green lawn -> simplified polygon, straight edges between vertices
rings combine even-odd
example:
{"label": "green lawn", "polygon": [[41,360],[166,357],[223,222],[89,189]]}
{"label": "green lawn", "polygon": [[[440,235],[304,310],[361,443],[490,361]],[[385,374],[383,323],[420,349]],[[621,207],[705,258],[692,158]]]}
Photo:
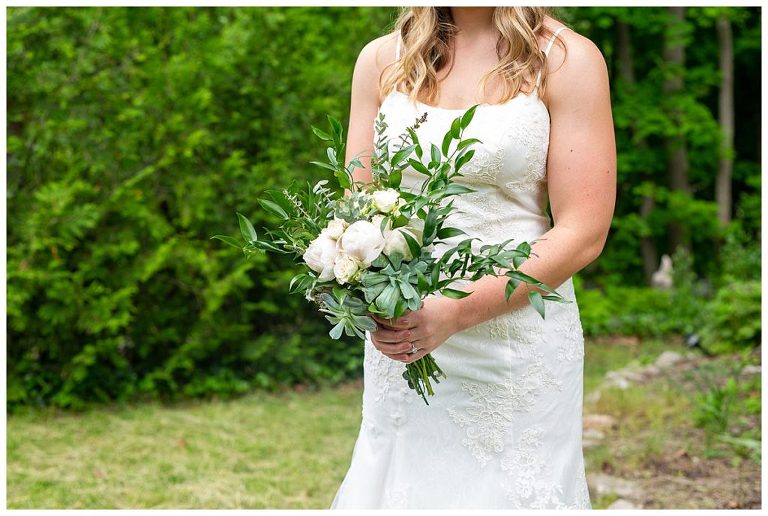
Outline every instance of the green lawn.
{"label": "green lawn", "polygon": [[253,394],[234,401],[190,403],[169,407],[151,404],[117,410],[99,410],[80,415],[48,415],[40,413],[8,417],[7,499],[9,508],[322,508],[328,507],[345,472],[360,420],[360,391],[347,387],[313,393],[277,395]]}
{"label": "green lawn", "polygon": [[[119,408],[102,408],[77,415],[47,411],[38,411],[8,416],[7,492],[8,508],[304,508],[327,509],[347,469],[360,421],[360,383],[312,392],[276,394],[255,393],[232,401],[191,402],[169,406],[150,404]],[[621,420],[621,428],[607,439],[605,445],[585,450],[588,474],[612,463],[624,471],[645,469],[650,458],[662,458],[670,451],[666,436],[675,437],[675,447],[690,445],[691,454],[697,453],[690,421],[688,399],[661,382],[622,391],[609,389],[596,404],[585,403],[585,413],[610,413]],[[639,342],[589,341],[586,349],[585,396],[595,389],[608,370],[618,369],[633,360],[650,363],[665,349],[682,350],[682,345],[656,340]],[[612,499],[593,499],[594,508],[605,507]]]}

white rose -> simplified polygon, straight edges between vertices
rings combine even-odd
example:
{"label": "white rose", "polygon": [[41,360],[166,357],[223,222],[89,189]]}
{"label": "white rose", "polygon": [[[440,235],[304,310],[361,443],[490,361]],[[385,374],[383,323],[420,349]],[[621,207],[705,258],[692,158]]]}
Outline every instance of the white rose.
{"label": "white rose", "polygon": [[385,190],[378,190],[373,193],[373,201],[376,208],[383,213],[390,213],[398,206],[399,192],[393,189],[389,188]]}
{"label": "white rose", "polygon": [[316,239],[312,241],[303,255],[304,262],[314,271],[318,273],[320,281],[328,281],[334,279],[334,274],[333,270],[338,252],[336,241],[325,234],[321,233]]}
{"label": "white rose", "polygon": [[361,220],[353,223],[347,228],[343,235],[339,240],[341,250],[361,262],[363,267],[368,267],[380,254],[384,246],[384,237],[378,227],[370,222]]}
{"label": "white rose", "polygon": [[350,281],[360,269],[360,262],[355,258],[345,253],[340,253],[336,258],[333,270],[333,272],[339,284],[349,283]]}
{"label": "white rose", "polygon": [[345,220],[335,218],[330,221],[328,225],[323,231],[331,238],[335,239],[339,239],[343,234],[345,230],[348,225]]}

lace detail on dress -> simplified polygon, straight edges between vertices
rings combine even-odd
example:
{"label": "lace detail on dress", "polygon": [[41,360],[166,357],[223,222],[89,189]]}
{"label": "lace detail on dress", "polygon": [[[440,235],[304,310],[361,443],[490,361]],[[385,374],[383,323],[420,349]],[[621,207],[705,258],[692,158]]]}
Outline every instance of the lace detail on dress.
{"label": "lace detail on dress", "polygon": [[[554,508],[563,509],[566,505],[562,502],[563,490],[562,484],[551,482],[552,475],[550,465],[550,457],[544,456],[542,448],[542,436],[544,432],[543,427],[537,426],[522,431],[517,447],[501,459],[501,469],[507,473],[508,479],[506,490],[508,499],[513,503],[514,508],[532,508],[537,509]],[[524,503],[522,501],[532,498]]]}
{"label": "lace detail on dress", "polygon": [[[371,384],[376,386],[376,402],[381,402],[386,399],[393,387],[397,387],[403,380],[401,375],[405,368],[404,364],[393,360],[384,355],[366,339],[366,348],[364,358],[364,369],[368,374],[373,373],[373,377]],[[402,366],[398,368],[398,364]]]}
{"label": "lace detail on dress", "polygon": [[546,429],[540,425],[534,425],[521,433],[516,447],[508,451],[500,460],[500,467],[507,475],[505,485],[508,500],[512,502],[514,508],[553,509],[592,509],[583,464],[583,455],[579,455],[579,464],[576,474],[582,487],[575,494],[571,504],[566,503],[563,484],[551,481],[554,477],[551,466],[552,462],[552,453],[547,451],[544,439]]}
{"label": "lace detail on dress", "polygon": [[578,311],[569,309],[560,311],[554,319],[553,325],[558,334],[557,360],[564,361],[582,360],[584,355],[584,345],[583,330]]}
{"label": "lace detail on dress", "polygon": [[462,382],[462,389],[469,394],[472,405],[461,412],[454,407],[448,409],[449,416],[458,424],[466,429],[466,436],[462,441],[483,467],[488,463],[493,453],[499,454],[504,448],[504,437],[510,427],[509,423],[514,420],[514,412],[522,412],[529,411],[544,392],[550,389],[562,390],[562,384],[544,364],[543,356],[539,355],[533,363],[529,364],[524,374],[518,377],[508,379],[503,383],[484,383]]}
{"label": "lace detail on dress", "polygon": [[404,509],[408,508],[408,485],[399,481],[394,487],[385,489],[384,500],[381,509]]}
{"label": "lace detail on dress", "polygon": [[[366,347],[364,359],[364,370],[369,377],[366,383],[366,388],[375,390],[375,403],[390,406],[391,410],[389,416],[395,427],[401,427],[406,421],[406,405],[413,403],[415,397],[402,376],[405,369],[404,363],[391,359],[383,354],[366,339]],[[369,428],[378,435],[379,432],[374,422],[368,421]],[[364,403],[363,410],[364,418],[367,411]]]}
{"label": "lace detail on dress", "polygon": [[489,152],[483,148],[478,148],[473,156],[460,170],[461,175],[456,178],[457,182],[476,183],[483,183],[495,185],[503,164],[504,149],[503,145],[499,145],[494,152]]}
{"label": "lace detail on dress", "polygon": [[472,213],[477,213],[485,224],[498,224],[503,221],[504,210],[500,201],[496,193],[482,190],[461,195],[453,205],[461,205],[464,212],[469,212],[470,208]]}
{"label": "lace detail on dress", "polygon": [[524,177],[518,180],[506,182],[503,189],[507,195],[539,189],[546,178],[546,163],[549,141],[549,119],[545,121],[537,117],[532,117],[529,124],[523,125],[514,124],[507,136],[512,139],[518,144],[516,147],[525,149],[525,161],[527,165]]}
{"label": "lace detail on dress", "polygon": [[494,318],[489,321],[487,327],[489,336],[493,339],[501,340],[505,342],[509,339],[509,330],[507,320],[507,318],[502,315]]}

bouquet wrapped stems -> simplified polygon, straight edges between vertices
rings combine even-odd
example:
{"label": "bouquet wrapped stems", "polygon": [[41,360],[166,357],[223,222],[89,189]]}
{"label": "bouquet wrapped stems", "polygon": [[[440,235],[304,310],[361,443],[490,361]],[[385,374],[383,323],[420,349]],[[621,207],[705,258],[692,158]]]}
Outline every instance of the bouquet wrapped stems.
{"label": "bouquet wrapped stems", "polygon": [[434,395],[431,383],[431,379],[440,384],[439,378],[447,376],[445,374],[431,355],[427,354],[422,358],[406,365],[406,370],[403,374],[403,378],[407,381],[410,388],[415,390],[424,400],[428,404],[425,393],[431,396]]}

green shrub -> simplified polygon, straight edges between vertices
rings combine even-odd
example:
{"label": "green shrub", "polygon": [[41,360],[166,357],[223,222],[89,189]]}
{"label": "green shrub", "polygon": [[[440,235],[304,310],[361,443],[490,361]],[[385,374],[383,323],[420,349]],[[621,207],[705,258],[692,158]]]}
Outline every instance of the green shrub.
{"label": "green shrub", "polygon": [[702,345],[713,352],[720,353],[759,346],[761,341],[761,282],[753,281],[738,282],[722,287],[711,302],[707,305],[705,321],[701,331]]}
{"label": "green shrub", "polygon": [[672,292],[643,287],[609,287],[604,290],[596,289],[581,289],[577,287],[576,293],[584,332],[588,336],[619,335],[660,336],[682,331],[683,322],[676,318]]}
{"label": "green shrub", "polygon": [[75,408],[94,402],[140,398],[239,394],[250,387],[271,388],[284,383],[334,381],[361,374],[362,354],[359,344],[329,339],[327,322],[301,296],[288,296],[288,282],[295,272],[290,262],[264,257],[246,262],[241,254],[208,238],[213,234],[237,232],[236,209],[261,226],[274,223],[255,201],[266,190],[293,180],[318,180],[324,172],[308,163],[324,153],[323,143],[312,136],[311,125],[322,125],[328,112],[340,118],[348,112],[351,71],[362,45],[387,27],[389,8],[8,8],[8,302],[8,406],[52,404]]}

